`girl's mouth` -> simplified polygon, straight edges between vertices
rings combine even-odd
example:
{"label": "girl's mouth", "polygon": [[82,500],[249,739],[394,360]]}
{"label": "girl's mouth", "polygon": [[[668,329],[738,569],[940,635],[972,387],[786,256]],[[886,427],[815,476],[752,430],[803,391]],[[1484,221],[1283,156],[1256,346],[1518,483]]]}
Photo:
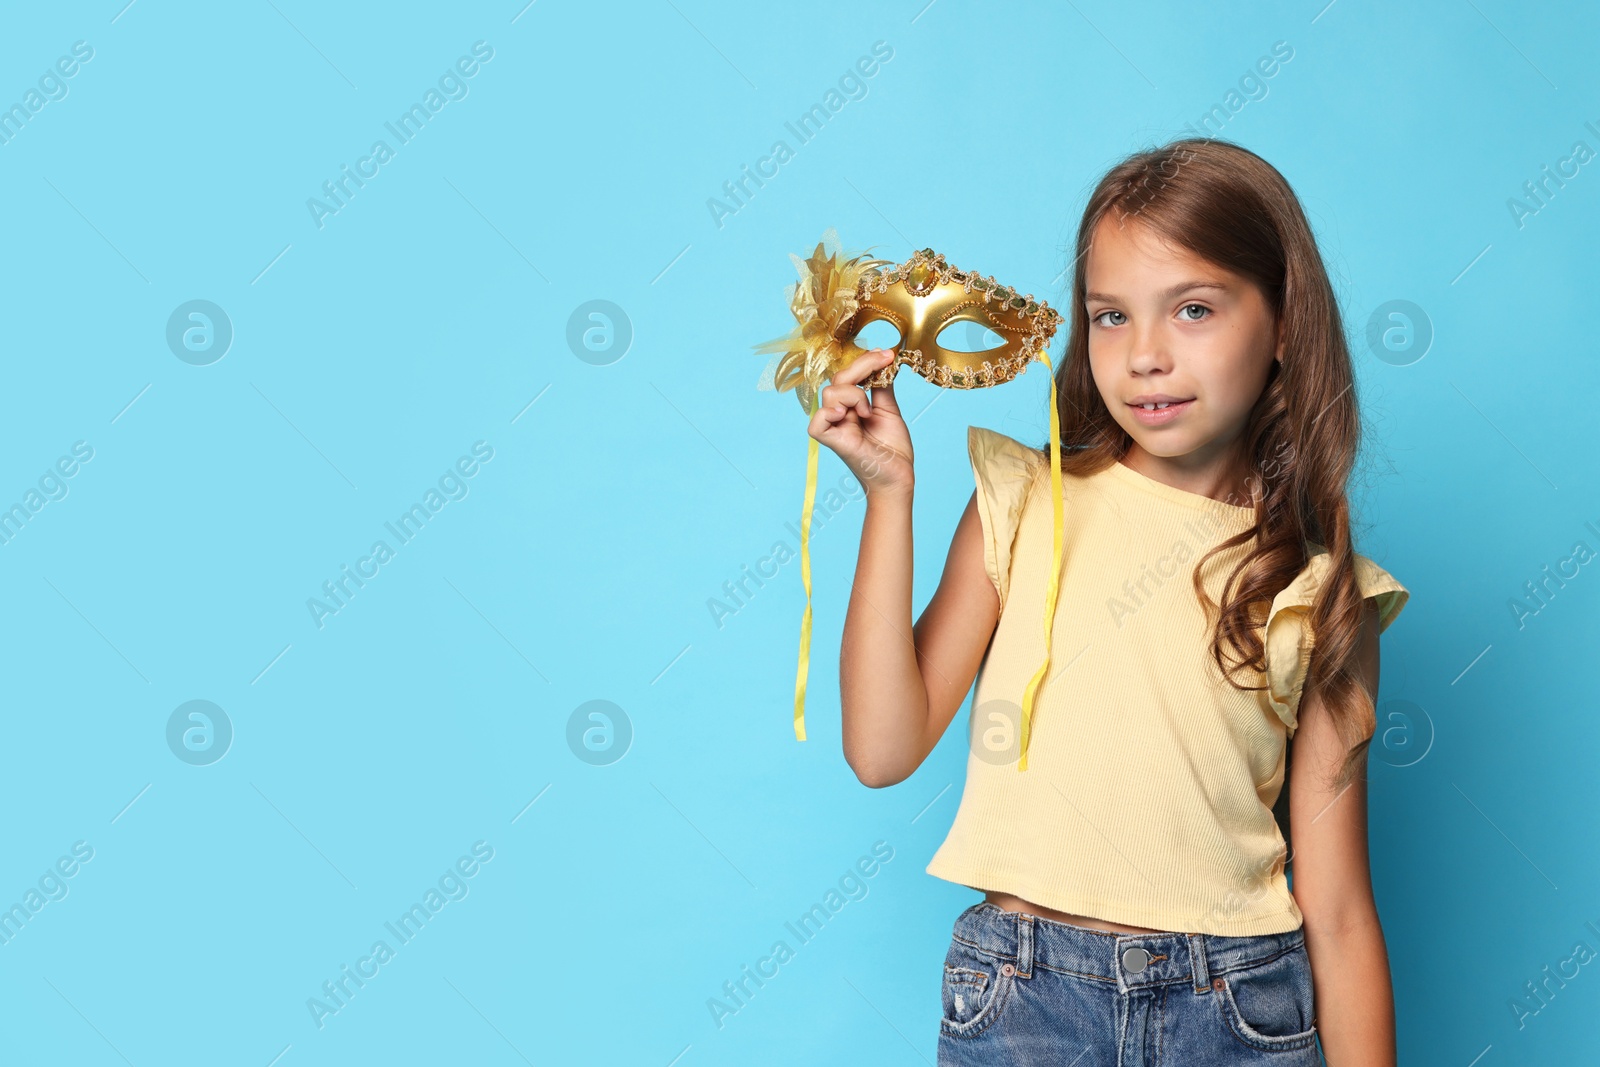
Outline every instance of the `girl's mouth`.
{"label": "girl's mouth", "polygon": [[1192,406],[1193,399],[1153,405],[1131,404],[1129,408],[1140,422],[1146,425],[1160,425],[1170,422]]}

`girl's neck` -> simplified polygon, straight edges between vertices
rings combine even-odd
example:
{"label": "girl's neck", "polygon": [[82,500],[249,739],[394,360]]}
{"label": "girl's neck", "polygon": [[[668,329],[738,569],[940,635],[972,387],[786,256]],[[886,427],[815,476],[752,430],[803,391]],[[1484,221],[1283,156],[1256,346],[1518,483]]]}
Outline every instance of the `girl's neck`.
{"label": "girl's neck", "polygon": [[1155,456],[1131,440],[1128,449],[1121,458],[1121,463],[1146,477],[1184,491],[1240,507],[1251,507],[1252,500],[1238,456],[1237,448],[1220,447],[1212,450],[1197,450],[1182,456],[1170,457]]}

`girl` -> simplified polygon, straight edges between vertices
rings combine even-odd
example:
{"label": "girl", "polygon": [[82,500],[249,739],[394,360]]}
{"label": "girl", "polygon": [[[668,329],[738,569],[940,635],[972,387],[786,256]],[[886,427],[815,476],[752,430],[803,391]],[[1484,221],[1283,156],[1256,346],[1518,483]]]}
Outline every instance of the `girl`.
{"label": "girl", "polygon": [[[1300,203],[1280,173],[1251,151],[1220,141],[1189,138],[1127,158],[1097,183],[1078,230],[1067,349],[1056,372],[1065,535],[1055,559],[1049,452],[975,426],[967,432],[976,490],[957,524],[938,590],[911,626],[913,449],[891,386],[867,393],[856,384],[894,358],[889,350],[870,350],[830,379],[807,431],[840,456],[862,482],[868,501],[840,660],[843,753],[861,782],[879,788],[906,780],[936,745],[977,677],[966,785],[953,827],[926,870],[985,893],[957,916],[943,971],[939,1064],[1114,1065],[1321,1064],[1343,1067],[1384,1067],[1396,1061],[1391,981],[1368,869],[1364,764],[1375,726],[1379,634],[1405,606],[1408,590],[1352,547],[1346,487],[1360,436],[1353,372],[1334,295]],[[1047,648],[1040,624],[1054,567],[1061,602]],[[1050,664],[1025,725],[1018,702],[1044,656]],[[1295,835],[1293,891],[1288,886],[1288,832],[1273,811],[1284,794]]]}

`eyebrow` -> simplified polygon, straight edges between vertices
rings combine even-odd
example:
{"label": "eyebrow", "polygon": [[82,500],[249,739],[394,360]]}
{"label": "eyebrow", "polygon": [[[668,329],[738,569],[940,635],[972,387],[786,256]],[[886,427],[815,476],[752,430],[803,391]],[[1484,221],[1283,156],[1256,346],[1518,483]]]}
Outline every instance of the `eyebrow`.
{"label": "eyebrow", "polygon": [[[1157,294],[1158,298],[1162,300],[1167,300],[1187,291],[1201,289],[1211,289],[1226,292],[1229,287],[1219,282],[1197,281],[1188,281],[1179,283],[1164,290]],[[1114,303],[1118,302],[1117,298],[1111,295],[1098,292],[1086,292],[1085,297],[1086,301],[1097,301]]]}

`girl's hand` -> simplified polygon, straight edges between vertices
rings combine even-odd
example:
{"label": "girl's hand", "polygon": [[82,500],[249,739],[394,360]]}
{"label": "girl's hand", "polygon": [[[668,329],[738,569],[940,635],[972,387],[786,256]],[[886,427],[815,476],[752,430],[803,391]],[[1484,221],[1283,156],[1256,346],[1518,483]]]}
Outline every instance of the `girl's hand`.
{"label": "girl's hand", "polygon": [[866,352],[835,374],[820,391],[819,406],[808,425],[808,434],[834,451],[858,479],[869,496],[910,495],[913,487],[913,454],[909,432],[894,398],[892,385],[872,390],[871,400],[857,383],[894,361],[893,349],[874,349]]}

